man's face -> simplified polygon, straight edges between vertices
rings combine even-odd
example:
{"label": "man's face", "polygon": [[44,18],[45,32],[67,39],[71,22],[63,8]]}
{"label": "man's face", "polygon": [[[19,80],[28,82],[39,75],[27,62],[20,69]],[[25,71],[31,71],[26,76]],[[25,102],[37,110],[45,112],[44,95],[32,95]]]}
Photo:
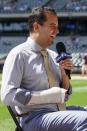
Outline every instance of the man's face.
{"label": "man's face", "polygon": [[39,36],[38,43],[42,46],[40,47],[46,48],[51,45],[53,41],[56,36],[56,35],[58,32],[58,20],[57,16],[52,14],[53,13],[48,12],[50,13],[46,13],[47,19],[47,21],[42,24],[44,25],[39,25],[38,32],[39,32]]}

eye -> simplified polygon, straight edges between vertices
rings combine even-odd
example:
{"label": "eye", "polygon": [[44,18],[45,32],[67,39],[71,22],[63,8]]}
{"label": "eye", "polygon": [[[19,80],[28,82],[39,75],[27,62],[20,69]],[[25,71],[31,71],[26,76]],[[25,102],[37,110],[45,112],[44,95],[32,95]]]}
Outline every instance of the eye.
{"label": "eye", "polygon": [[51,27],[49,28],[53,29],[58,30],[58,27],[54,24],[53,24],[49,26]]}

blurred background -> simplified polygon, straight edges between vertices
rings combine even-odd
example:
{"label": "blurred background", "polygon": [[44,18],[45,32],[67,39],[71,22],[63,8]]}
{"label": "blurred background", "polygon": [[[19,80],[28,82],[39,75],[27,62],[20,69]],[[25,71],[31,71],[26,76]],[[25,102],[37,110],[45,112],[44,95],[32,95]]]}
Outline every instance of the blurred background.
{"label": "blurred background", "polygon": [[59,33],[54,41],[54,43],[52,47],[49,47],[54,50],[55,50],[55,44],[61,41],[62,42],[64,43],[67,49],[67,53],[68,51],[72,56],[72,60],[75,65],[75,67],[72,73],[81,73],[82,66],[84,62],[84,57],[87,53],[87,0],[0,0],[0,70],[2,71],[3,66],[4,62],[5,59],[10,50],[17,45],[20,44],[25,41],[28,35],[29,30],[27,22],[29,14],[31,11],[33,7],[40,6],[45,6],[45,5],[53,7],[56,11],[58,15],[59,19]]}
{"label": "blurred background", "polygon": [[[38,6],[45,6],[45,5],[53,7],[56,11],[58,15],[59,21],[59,33],[55,39],[54,44],[50,47],[51,49],[56,51],[56,43],[61,42],[65,44],[67,52],[71,54],[72,56],[72,60],[75,66],[71,74],[71,82],[73,90],[73,93],[70,99],[67,103],[67,105],[87,106],[87,0],[0,0],[0,73],[0,84],[1,86],[2,73],[3,65],[6,58],[9,52],[12,48],[25,41],[29,33],[29,30],[27,22],[28,21],[28,17],[31,12],[32,8]],[[0,101],[0,131],[14,131],[15,125],[6,107]]]}

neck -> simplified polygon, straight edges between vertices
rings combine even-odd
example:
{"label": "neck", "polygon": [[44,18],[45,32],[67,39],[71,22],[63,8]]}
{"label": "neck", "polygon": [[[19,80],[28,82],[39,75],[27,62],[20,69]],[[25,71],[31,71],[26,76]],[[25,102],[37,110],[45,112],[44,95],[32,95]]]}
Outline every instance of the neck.
{"label": "neck", "polygon": [[47,48],[44,43],[37,34],[30,34],[30,36],[41,48],[46,49]]}

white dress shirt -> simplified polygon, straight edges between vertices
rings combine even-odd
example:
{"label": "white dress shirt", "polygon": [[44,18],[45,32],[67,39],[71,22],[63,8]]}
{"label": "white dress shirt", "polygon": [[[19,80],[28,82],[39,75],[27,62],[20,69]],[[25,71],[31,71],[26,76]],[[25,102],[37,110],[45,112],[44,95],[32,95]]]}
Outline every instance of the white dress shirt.
{"label": "white dress shirt", "polygon": [[61,79],[61,75],[58,64],[57,64],[55,59],[57,55],[54,51],[47,49],[52,67],[53,72],[54,72],[57,83],[57,87],[49,88],[49,85],[45,69],[44,64],[43,58],[40,52],[41,48],[36,42],[29,37],[25,43],[21,44],[16,47],[12,49],[8,55],[4,65],[3,72],[2,84],[1,91],[1,100],[7,105],[16,105],[16,108],[19,114],[24,113],[33,110],[38,110],[44,108],[48,108],[53,110],[56,111],[58,110],[57,107],[56,103],[63,103],[65,98],[65,94],[66,90],[62,88],[60,88]]}

